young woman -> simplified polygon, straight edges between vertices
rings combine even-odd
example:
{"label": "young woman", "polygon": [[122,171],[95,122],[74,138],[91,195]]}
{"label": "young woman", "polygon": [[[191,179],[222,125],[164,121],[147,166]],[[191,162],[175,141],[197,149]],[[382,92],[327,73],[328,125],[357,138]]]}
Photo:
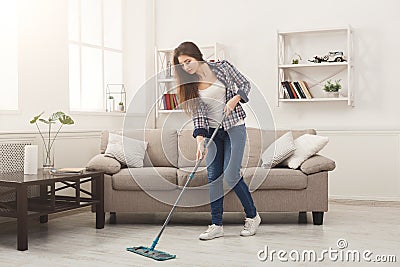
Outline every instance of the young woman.
{"label": "young woman", "polygon": [[[224,191],[222,178],[224,177],[229,187],[233,189],[243,206],[246,216],[244,227],[240,234],[242,236],[250,236],[255,234],[261,220],[254,205],[253,200],[248,188],[240,174],[240,168],[246,140],[246,130],[244,120],[246,115],[240,104],[248,102],[248,96],[250,89],[250,84],[238,70],[226,60],[215,62],[205,62],[200,50],[193,42],[182,42],[174,51],[173,57],[176,77],[178,84],[178,96],[180,105],[187,114],[191,115],[194,125],[193,137],[197,139],[197,150],[196,159],[200,160],[204,152],[206,156],[207,169],[210,188],[210,196],[212,223],[205,232],[198,237],[202,240],[208,240],[223,236],[223,228],[222,223]],[[208,151],[203,149],[215,130],[218,131],[213,140],[214,144],[210,144]],[[217,128],[225,112],[225,117],[222,123],[222,128]]]}

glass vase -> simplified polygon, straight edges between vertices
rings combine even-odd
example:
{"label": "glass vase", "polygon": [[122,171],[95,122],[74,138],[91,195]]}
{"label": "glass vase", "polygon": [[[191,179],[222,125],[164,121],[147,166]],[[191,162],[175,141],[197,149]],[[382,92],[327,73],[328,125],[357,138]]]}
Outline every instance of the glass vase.
{"label": "glass vase", "polygon": [[107,111],[110,112],[114,112],[115,110],[115,100],[113,99],[108,99],[107,106]]}
{"label": "glass vase", "polygon": [[[44,146],[43,149],[43,169],[47,170],[51,170],[54,169],[54,153],[55,149],[54,148],[54,144],[49,148],[48,141],[46,141]],[[51,140],[50,143],[51,145]]]}

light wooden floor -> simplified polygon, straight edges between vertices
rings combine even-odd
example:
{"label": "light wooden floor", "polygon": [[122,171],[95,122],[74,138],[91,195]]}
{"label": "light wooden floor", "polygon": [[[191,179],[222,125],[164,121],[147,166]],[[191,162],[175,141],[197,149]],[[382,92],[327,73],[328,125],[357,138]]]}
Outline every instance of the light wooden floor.
{"label": "light wooden floor", "polygon": [[[396,255],[397,263],[379,263],[378,266],[400,266],[400,205],[394,204],[390,207],[379,205],[360,205],[352,203],[343,203],[330,201],[329,212],[325,214],[324,226],[313,226],[310,213],[308,216],[309,224],[297,224],[297,213],[262,213],[263,222],[256,236],[244,238],[239,236],[242,225],[243,214],[224,214],[224,227],[225,237],[209,241],[199,241],[196,236],[206,229],[210,217],[208,213],[196,214],[176,214],[164,233],[156,249],[177,255],[176,259],[164,262],[159,262],[125,251],[126,247],[139,245],[150,246],[153,239],[160,229],[166,214],[131,214],[118,217],[119,221],[117,225],[106,224],[105,229],[99,230],[94,229],[95,215],[86,210],[73,214],[66,214],[50,217],[48,224],[41,225],[36,221],[30,222],[29,235],[29,251],[21,252],[16,250],[16,227],[14,221],[0,224],[0,266],[146,266],[315,266],[315,263],[289,261],[282,264],[277,258],[263,262],[258,260],[256,253],[267,245],[269,249],[290,251],[295,249],[299,251],[314,249],[318,254],[324,249],[337,249],[336,241],[340,238],[346,239],[350,250],[371,250],[374,254],[389,255]],[[321,266],[369,266],[375,264],[370,263],[358,264],[354,263],[332,262],[327,257]]]}

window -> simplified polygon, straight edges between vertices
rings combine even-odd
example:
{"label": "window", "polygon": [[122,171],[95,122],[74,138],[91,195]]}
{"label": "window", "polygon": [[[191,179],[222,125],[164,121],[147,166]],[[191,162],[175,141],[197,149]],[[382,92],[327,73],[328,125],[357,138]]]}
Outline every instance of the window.
{"label": "window", "polygon": [[0,34],[1,38],[0,47],[0,96],[0,110],[7,111],[13,111],[18,110],[18,35],[17,6],[16,1],[0,1]]}
{"label": "window", "polygon": [[107,84],[123,84],[123,69],[122,18],[122,0],[69,0],[69,76],[70,106],[71,110],[84,111],[105,111],[105,92]]}

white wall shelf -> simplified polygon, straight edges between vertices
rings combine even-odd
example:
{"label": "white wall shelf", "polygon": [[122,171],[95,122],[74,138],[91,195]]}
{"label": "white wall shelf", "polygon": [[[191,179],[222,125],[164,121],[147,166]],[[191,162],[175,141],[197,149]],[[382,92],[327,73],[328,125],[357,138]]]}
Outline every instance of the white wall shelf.
{"label": "white wall shelf", "polygon": [[[277,66],[278,78],[277,106],[283,102],[287,103],[314,102],[336,102],[340,101],[347,102],[348,105],[354,106],[354,94],[352,74],[353,66],[353,58],[352,53],[353,47],[352,34],[352,30],[350,26],[340,27],[320,29],[313,29],[286,31],[277,31],[278,62]],[[307,81],[312,98],[290,98],[282,85],[283,81],[295,82],[296,81]],[[318,56],[322,57],[331,52],[339,51],[343,52],[347,60],[343,62],[326,62],[318,63],[310,62],[314,56]],[[326,97],[326,93],[322,89],[323,85],[329,80],[339,80],[342,87],[339,98],[331,97]],[[299,59],[299,64],[292,64],[292,59]]]}
{"label": "white wall shelf", "polygon": [[319,67],[323,67],[342,66],[348,66],[348,63],[346,62],[334,62],[330,63],[314,63],[306,64],[308,63],[300,64],[287,64],[279,65],[278,68],[283,68],[281,69],[290,68],[305,68],[312,67],[310,68]]}
{"label": "white wall shelf", "polygon": [[171,110],[159,109],[160,110],[157,112],[161,113],[180,113],[184,111],[181,109]]}
{"label": "white wall shelf", "polygon": [[287,35],[287,36],[291,35],[304,34],[313,33],[311,34],[318,33],[325,33],[330,32],[332,33],[337,32],[341,32],[348,29],[351,26],[345,26],[341,27],[333,27],[309,29],[300,29],[288,31],[282,31],[278,32],[282,35]]}
{"label": "white wall shelf", "polygon": [[319,97],[321,98],[302,99],[281,99],[280,102],[316,102],[333,101],[348,101],[348,99],[347,97],[329,98],[325,98]]}

